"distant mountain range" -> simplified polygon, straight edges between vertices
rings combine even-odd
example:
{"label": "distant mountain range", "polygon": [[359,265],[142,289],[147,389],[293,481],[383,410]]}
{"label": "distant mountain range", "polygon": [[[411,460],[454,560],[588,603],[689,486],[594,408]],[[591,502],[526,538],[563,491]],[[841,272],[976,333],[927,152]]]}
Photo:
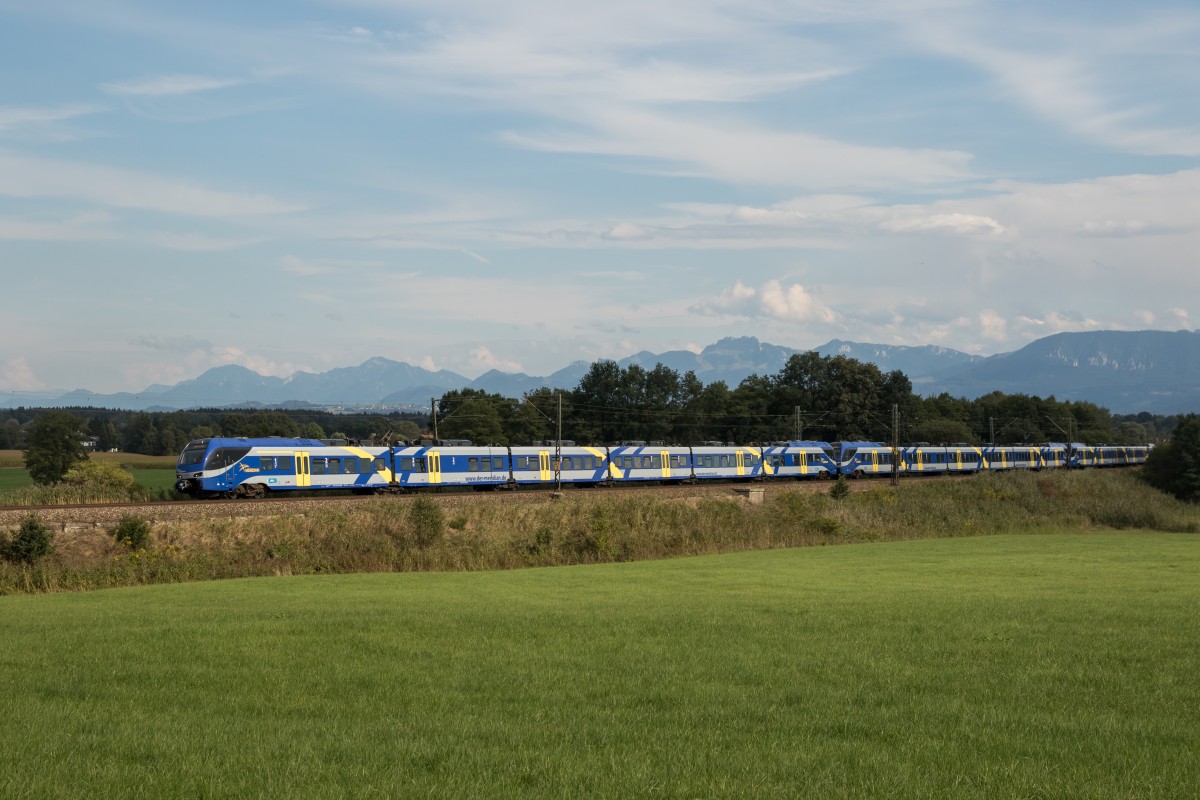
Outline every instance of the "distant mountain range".
{"label": "distant mountain range", "polygon": [[[929,396],[942,393],[973,398],[995,391],[1093,402],[1117,413],[1147,412],[1161,414],[1200,412],[1200,331],[1100,331],[1051,335],[1013,352],[984,357],[935,346],[894,346],[834,340],[814,349],[823,356],[841,355],[876,364],[882,371],[900,370],[909,377],[918,393]],[[157,410],[230,406],[427,408],[431,399],[453,389],[472,388],[514,397],[541,387],[573,389],[591,366],[581,360],[545,377],[490,371],[473,380],[449,371],[434,371],[376,356],[355,367],[338,368],[321,373],[298,372],[287,378],[266,377],[234,364],[215,368],[173,386],[154,385],[139,393],[100,395],[80,389],[57,398],[55,405]],[[636,364],[648,368],[662,364],[682,374],[692,370],[704,384],[723,380],[732,388],[751,374],[776,374],[792,355],[804,351],[742,337],[722,339],[697,353],[689,351],[641,352],[618,361],[621,366]]]}

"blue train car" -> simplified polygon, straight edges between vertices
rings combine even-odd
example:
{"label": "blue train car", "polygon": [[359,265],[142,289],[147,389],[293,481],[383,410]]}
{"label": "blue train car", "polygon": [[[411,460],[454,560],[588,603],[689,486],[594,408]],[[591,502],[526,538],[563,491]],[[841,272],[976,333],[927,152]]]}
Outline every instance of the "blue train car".
{"label": "blue train car", "polygon": [[1014,445],[1010,446],[990,446],[982,449],[988,464],[988,470],[1002,471],[1018,469],[1038,470],[1058,464],[1059,454],[1058,449],[1052,446],[1024,445]]}
{"label": "blue train car", "polygon": [[982,448],[966,445],[910,445],[900,448],[901,458],[900,469],[906,472],[942,474],[968,473],[977,472],[989,468],[989,463],[985,456]]}
{"label": "blue train car", "polygon": [[[606,483],[610,478],[608,456],[605,448],[573,446],[563,446],[557,450],[559,474],[558,479],[560,483],[587,485]],[[553,445],[536,446],[516,446],[509,448],[512,464],[512,480],[517,485],[550,485],[555,483],[555,466],[556,450]]]}
{"label": "blue train car", "polygon": [[392,488],[403,489],[427,488],[441,486],[483,488],[497,488],[509,485],[511,464],[507,447],[476,446],[404,445],[391,448],[389,455],[395,478]]}
{"label": "blue train car", "polygon": [[764,468],[763,472],[766,477],[797,478],[833,478],[838,474],[838,465],[834,446],[827,442],[813,441],[792,441],[784,443],[770,445],[763,449]]}
{"label": "blue train car", "polygon": [[375,447],[339,446],[311,439],[269,437],[263,438],[239,438],[218,437],[190,442],[182,451],[176,465],[176,490],[195,496],[263,497],[269,492],[326,489],[370,491],[387,486],[392,478],[386,448]]}
{"label": "blue train car", "polygon": [[838,474],[854,478],[889,475],[895,470],[900,469],[900,465],[894,463],[893,451],[890,447],[877,442],[852,442],[835,442],[832,446],[837,456]]}

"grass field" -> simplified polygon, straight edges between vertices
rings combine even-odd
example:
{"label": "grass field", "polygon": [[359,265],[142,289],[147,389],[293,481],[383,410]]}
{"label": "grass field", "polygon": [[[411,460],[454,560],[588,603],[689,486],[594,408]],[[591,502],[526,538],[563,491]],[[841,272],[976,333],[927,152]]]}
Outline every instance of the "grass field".
{"label": "grass field", "polygon": [[1183,798],[1200,786],[1200,687],[1195,666],[1200,643],[1200,538],[1187,534],[1095,533],[981,537],[780,550],[640,563],[456,574],[388,574],[244,580],[0,599],[0,797],[86,797],[902,797]]}
{"label": "grass field", "polygon": [[[100,453],[89,456],[94,460],[119,463],[133,475],[136,482],[152,492],[157,490],[168,491],[172,489],[175,481],[175,457],[159,457],[122,453]],[[25,468],[21,451],[0,451],[0,493],[34,485]]]}
{"label": "grass field", "polygon": [[0,493],[32,485],[32,481],[28,473],[24,468],[6,467],[0,467]]}

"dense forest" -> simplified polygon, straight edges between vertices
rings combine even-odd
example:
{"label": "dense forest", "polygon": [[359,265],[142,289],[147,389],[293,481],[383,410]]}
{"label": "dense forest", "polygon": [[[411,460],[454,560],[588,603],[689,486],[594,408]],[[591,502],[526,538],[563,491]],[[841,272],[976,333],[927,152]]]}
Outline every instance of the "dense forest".
{"label": "dense forest", "polygon": [[[80,434],[93,437],[96,449],[163,455],[178,453],[189,440],[214,436],[293,436],[361,441],[414,440],[423,436],[444,439],[467,439],[480,444],[518,444],[555,439],[560,426],[563,439],[595,444],[637,440],[689,445],[707,441],[747,443],[789,440],[866,440],[939,443],[1010,444],[1071,440],[1092,443],[1131,444],[1164,441],[1181,418],[1145,414],[1117,416],[1094,404],[995,392],[973,400],[948,396],[921,397],[901,371],[882,373],[875,365],[840,356],[831,357],[810,352],[794,355],[778,373],[766,376],[751,375],[733,389],[722,382],[702,384],[692,372],[680,374],[660,364],[652,369],[599,360],[572,391],[541,389],[516,399],[469,389],[448,392],[426,413],[352,414],[310,410],[203,409],[166,412],[138,412],[90,408],[69,409],[80,421]],[[29,426],[44,410],[20,408],[0,411],[0,449],[21,449]]]}

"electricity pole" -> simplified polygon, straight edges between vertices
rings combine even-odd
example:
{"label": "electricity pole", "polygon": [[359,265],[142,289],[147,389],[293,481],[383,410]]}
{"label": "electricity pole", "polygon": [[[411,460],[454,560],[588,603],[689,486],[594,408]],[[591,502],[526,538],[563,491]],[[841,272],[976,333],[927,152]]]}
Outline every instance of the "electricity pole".
{"label": "electricity pole", "polygon": [[899,471],[901,467],[898,432],[898,404],[893,404],[892,411],[892,423],[891,427],[892,435],[892,460],[891,485],[898,486],[899,480]]}
{"label": "electricity pole", "polygon": [[560,391],[557,394],[558,403],[557,424],[555,455],[555,492],[561,492],[561,468],[562,458],[561,454],[562,444],[562,396]]}
{"label": "electricity pole", "polygon": [[437,419],[437,409],[435,399],[431,397],[431,413],[433,437],[433,444],[436,446],[438,442]]}

